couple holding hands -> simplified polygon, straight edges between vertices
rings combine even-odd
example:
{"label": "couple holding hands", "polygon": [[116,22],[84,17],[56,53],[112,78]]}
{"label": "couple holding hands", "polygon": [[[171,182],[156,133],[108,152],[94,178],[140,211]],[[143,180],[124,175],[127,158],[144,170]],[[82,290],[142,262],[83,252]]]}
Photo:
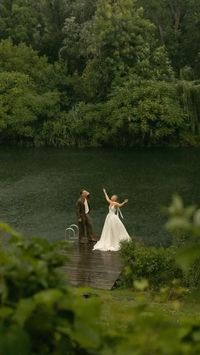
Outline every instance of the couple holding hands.
{"label": "couple holding hands", "polygon": [[113,195],[110,199],[105,189],[103,189],[104,194],[105,198],[109,205],[109,211],[106,217],[104,225],[102,231],[101,236],[99,241],[95,238],[91,222],[89,216],[90,208],[89,199],[90,193],[86,190],[81,190],[79,199],[76,204],[76,209],[78,221],[79,231],[79,242],[84,244],[86,239],[89,242],[96,242],[92,250],[109,251],[118,251],[120,248],[120,242],[125,240],[127,241],[132,240],[128,234],[124,225],[119,217],[120,214],[122,218],[122,215],[120,209],[122,207],[129,201],[126,199],[121,203],[118,202],[118,195]]}

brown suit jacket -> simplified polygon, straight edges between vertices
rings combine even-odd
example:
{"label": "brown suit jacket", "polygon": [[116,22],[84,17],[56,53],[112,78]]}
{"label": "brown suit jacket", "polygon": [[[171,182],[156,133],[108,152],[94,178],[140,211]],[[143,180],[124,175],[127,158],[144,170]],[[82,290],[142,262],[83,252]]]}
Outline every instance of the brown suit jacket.
{"label": "brown suit jacket", "polygon": [[[85,207],[84,202],[84,198],[80,197],[77,201],[76,206],[76,212],[78,220],[80,219],[84,219],[83,220],[86,218]],[[88,201],[89,212],[90,210],[90,206]]]}
{"label": "brown suit jacket", "polygon": [[76,206],[76,212],[78,221],[80,219],[84,219],[86,215],[85,214],[85,209],[84,200],[81,196],[77,201]]}

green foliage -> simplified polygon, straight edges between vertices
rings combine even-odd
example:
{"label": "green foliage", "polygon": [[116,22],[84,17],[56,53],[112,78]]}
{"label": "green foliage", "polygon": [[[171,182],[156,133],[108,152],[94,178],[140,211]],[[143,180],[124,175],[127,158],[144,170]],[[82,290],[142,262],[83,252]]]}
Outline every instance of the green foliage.
{"label": "green foliage", "polygon": [[174,235],[174,244],[177,249],[176,256],[177,261],[184,271],[184,276],[186,285],[190,287],[199,288],[200,284],[199,279],[200,281],[200,210],[193,206],[185,207],[183,202],[179,196],[174,196],[171,206],[167,209],[170,216],[170,218],[166,225],[167,229]]}
{"label": "green foliage", "polygon": [[[148,284],[145,280],[150,280],[150,285],[155,283],[157,287],[167,283],[175,277],[183,278],[182,282],[186,282],[190,287],[199,285],[199,258],[200,254],[199,243],[200,230],[199,215],[199,211],[194,206],[185,208],[182,200],[178,197],[174,197],[173,202],[168,209],[170,217],[167,226],[168,230],[180,236],[188,235],[191,239],[178,239],[178,244],[175,243],[175,247],[166,249],[158,248],[148,248],[135,242],[128,243],[124,243],[121,250],[122,256],[126,267],[124,271],[124,279],[130,286],[134,285],[138,290],[145,290]],[[169,322],[169,318],[165,317],[159,313],[151,312],[144,304],[134,309],[134,318],[135,322],[130,322],[123,333],[123,337],[120,342],[120,346],[115,348],[115,354],[123,353],[130,354],[133,350],[142,355],[147,353],[146,350],[148,347],[148,353],[157,354],[198,354],[200,347],[199,336],[200,326],[198,320],[190,322],[185,321],[180,323],[174,322]],[[173,297],[173,293],[176,292],[176,297],[180,297],[185,290],[174,281],[172,286],[162,287],[157,299],[161,299],[167,297]],[[177,267],[176,262],[181,266]],[[182,268],[182,273],[179,269]]]}
{"label": "green foliage", "polygon": [[47,57],[43,56],[39,56],[37,51],[36,51],[24,44],[14,45],[12,41],[8,40],[4,40],[0,42],[0,72],[15,72],[22,73],[28,75],[35,84],[39,92],[42,93],[48,91],[53,90],[60,87],[65,77],[64,75],[62,66],[57,63],[54,65],[48,63]]}
{"label": "green foliage", "polygon": [[180,94],[184,109],[187,113],[189,117],[189,127],[193,135],[198,134],[199,134],[200,130],[200,86],[198,83],[190,81],[181,81],[178,86],[178,89]]}
{"label": "green foliage", "polygon": [[36,119],[35,111],[33,103],[37,97],[33,84],[30,80],[28,76],[24,74],[14,72],[10,73],[8,72],[0,73],[0,91],[1,95],[0,108],[0,131],[8,133],[9,132],[13,134],[17,133],[18,136],[22,135],[26,137],[33,136],[33,130],[31,125]]}
{"label": "green foliage", "polygon": [[[192,289],[200,289],[200,258],[195,258],[197,259],[196,260],[192,266],[191,265],[189,269],[185,274],[185,279],[184,281],[186,286]],[[195,256],[197,257],[197,255]],[[199,253],[198,254],[199,256]]]}
{"label": "green foliage", "polygon": [[101,340],[101,336],[95,323],[96,317],[98,317],[99,308],[97,302],[91,302],[90,305],[83,305],[77,298],[75,299],[70,290],[65,284],[61,271],[57,270],[66,262],[66,257],[64,252],[65,244],[61,243],[57,244],[52,244],[45,240],[37,238],[23,238],[6,225],[1,224],[1,234],[0,255],[1,259],[0,272],[0,300],[1,304],[0,311],[0,346],[2,354],[17,354],[21,355],[36,354],[40,355],[51,354],[87,354],[94,353],[99,348]]}
{"label": "green foliage", "polygon": [[[139,10],[140,16],[144,11],[144,17],[150,19],[156,29],[156,37],[162,45],[166,46],[175,69],[178,71],[186,66],[190,66],[199,79],[199,30],[200,5],[198,0],[182,0],[181,2],[177,0],[138,0],[136,3],[132,1],[125,1],[120,3],[119,1],[111,2],[86,0],[82,1],[76,0],[56,0],[52,1],[42,0],[35,1],[29,0],[25,2],[18,0],[9,1],[2,0],[0,6],[0,39],[4,39],[9,37],[17,44],[23,42],[37,50],[42,54],[46,54],[51,61],[55,61],[58,57],[62,48],[64,48],[63,57],[71,67],[73,59],[75,60],[74,70],[83,68],[85,61],[85,54],[82,53],[83,43],[87,43],[91,33],[86,30],[88,23],[92,22],[98,6],[98,14],[99,24],[102,29],[102,19],[105,25],[105,30],[109,29],[112,25],[115,30],[118,24],[113,21],[112,13],[112,9],[115,9],[116,18],[120,20],[123,16],[130,17],[130,8]],[[123,53],[128,54],[130,46],[124,48],[127,42],[127,34],[122,23],[121,29],[122,49]],[[78,34],[77,42],[71,42],[74,33]],[[90,50],[93,46],[90,42],[85,48]],[[74,32],[74,27],[69,24],[73,22],[78,30]],[[129,29],[133,27],[134,25],[130,20]],[[137,27],[137,20],[135,17],[135,29]],[[79,55],[83,55],[83,62]],[[79,42],[80,47],[76,47]],[[115,41],[112,46],[115,47]],[[104,34],[108,37],[104,30]],[[118,30],[115,34],[119,34]],[[74,57],[71,56],[74,52]],[[73,51],[77,48],[76,52]]]}
{"label": "green foliage", "polygon": [[199,25],[200,13],[200,5],[198,0],[181,0],[183,1],[175,0],[138,0],[138,5],[144,7],[145,15],[154,22],[157,28],[157,35],[161,43],[166,45],[169,55],[174,67],[177,72],[186,66],[192,67],[195,76],[199,79],[200,71],[199,63],[200,41]]}
{"label": "green foliage", "polygon": [[26,2],[19,0],[10,1],[2,0],[1,3],[0,28],[1,39],[11,38],[15,44],[24,43],[39,51],[42,54],[47,54],[51,61],[58,59],[58,53],[62,43],[63,37],[62,29],[64,24],[65,17],[67,14],[67,10],[66,1],[62,0],[46,1],[41,0],[37,1],[27,0]]}
{"label": "green foliage", "polygon": [[144,145],[149,146],[154,145],[174,143],[178,140],[182,130],[187,124],[187,118],[180,106],[180,104],[176,97],[176,88],[171,84],[163,82],[149,81],[142,81],[138,79],[132,80],[129,78],[125,84],[119,88],[115,89],[108,101],[104,103],[92,104],[79,103],[68,115],[74,123],[74,130],[71,123],[71,131],[73,135],[80,144],[91,145],[129,146]]}
{"label": "green foliage", "polygon": [[120,342],[111,349],[109,349],[105,354],[118,354],[116,355],[125,354],[130,355],[135,353],[139,355],[154,354],[187,355],[187,354],[196,355],[198,354],[200,349],[199,338],[199,331],[200,329],[199,322],[185,322],[180,325],[178,322],[171,320],[163,315],[163,313],[158,313],[150,311],[145,305],[141,305],[134,308],[133,315],[134,321],[130,322],[124,331]]}
{"label": "green foliage", "polygon": [[183,129],[186,120],[183,112],[177,99],[176,90],[172,84],[156,81],[151,81],[127,80],[125,85],[115,90],[111,99],[112,109],[112,119],[109,119],[114,130],[117,125],[119,134],[118,139],[119,141],[120,133],[124,131],[124,133],[127,137],[127,140],[134,145],[152,145],[162,143],[162,144],[171,142],[179,137],[180,130]]}
{"label": "green foliage", "polygon": [[[199,354],[200,348],[199,336],[200,332],[199,319],[183,319],[177,322],[176,315],[170,316],[147,305],[143,299],[132,307],[126,324],[120,324],[113,328],[109,324],[105,327],[100,326],[99,302],[95,298],[84,299],[77,296],[64,283],[60,268],[66,260],[66,254],[62,252],[66,244],[51,244],[47,241],[36,238],[23,238],[6,225],[1,224],[1,232],[0,255],[1,259],[0,272],[0,299],[1,303],[0,312],[0,347],[2,354],[33,355],[66,355],[81,354],[85,355],[132,354],[146,355],[148,350],[149,354],[194,355]],[[166,285],[169,280],[180,275],[180,271],[175,264],[175,248],[165,249],[147,248],[135,242],[124,243],[122,247],[125,263],[129,264],[132,269],[132,281],[139,290],[144,290],[148,285],[143,277],[149,278],[151,285],[156,287]],[[199,211],[189,208],[185,210],[181,200],[177,197],[169,210],[171,217],[167,227],[171,230],[178,230],[182,232],[186,229],[193,239],[199,237]],[[191,262],[190,251],[184,251],[184,258]],[[113,304],[109,312],[118,312],[119,310]],[[177,283],[173,283],[173,292],[178,290]],[[164,287],[162,292],[167,292]],[[185,265],[181,259],[181,265]]]}
{"label": "green foliage", "polygon": [[168,248],[162,248],[148,247],[141,244],[134,240],[128,243],[126,242],[122,244],[121,253],[124,265],[124,269],[121,282],[128,286],[138,286],[134,281],[143,280],[147,280],[151,288],[159,288],[166,285],[170,286],[171,281],[174,280],[179,279],[182,285],[191,288],[189,289],[195,288],[199,289],[200,285],[199,281],[200,279],[200,211],[193,206],[185,207],[180,197],[174,196],[172,203],[168,210],[170,218],[165,227],[174,235],[173,246]]}
{"label": "green foliage", "polygon": [[29,76],[18,72],[4,72],[0,74],[0,92],[1,96],[0,107],[0,127],[1,139],[4,140],[10,139],[14,142],[24,139],[33,140],[37,130],[38,120],[41,124],[44,119],[51,118],[53,114],[56,114],[56,105],[58,108],[59,102],[59,94],[55,92],[50,92],[39,95],[33,82]]}
{"label": "green foliage", "polygon": [[[178,196],[174,196],[171,206],[167,209],[170,216],[170,218],[166,225],[166,228],[175,235],[189,235],[190,239],[188,240],[187,245],[183,244],[183,248],[187,249],[188,245],[192,256],[192,252],[194,253],[194,257],[196,253],[196,256],[200,254],[200,210],[193,206],[185,207],[182,199]],[[191,257],[191,264],[196,260]],[[183,254],[184,257],[184,251]]]}
{"label": "green foliage", "polygon": [[175,252],[173,248],[164,248],[148,247],[134,241],[127,243],[122,243],[121,254],[124,266],[124,270],[122,278],[126,286],[133,286],[135,281],[144,279],[148,280],[150,288],[158,289],[162,286],[165,286],[170,284],[172,280],[176,279],[181,278],[181,271],[176,264],[175,257]]}
{"label": "green foliage", "polygon": [[5,40],[0,43],[0,93],[1,97],[0,106],[0,129],[2,141],[19,142],[17,141],[26,140],[37,143],[37,137],[45,121],[57,118],[59,118],[61,107],[67,105],[62,103],[64,96],[57,90],[60,86],[62,74],[60,66],[48,64],[46,57],[40,58],[37,53],[30,48],[24,45],[15,46],[9,41]]}
{"label": "green foliage", "polygon": [[62,46],[60,50],[60,55],[64,62],[67,67],[69,73],[73,75],[79,73],[81,74],[85,67],[87,62],[88,56],[88,47],[90,47],[91,34],[90,33],[92,25],[92,19],[95,13],[96,7],[96,1],[92,0],[84,0],[80,2],[79,0],[72,1],[67,1],[67,6],[68,10],[67,16],[65,19],[63,30],[64,38]]}
{"label": "green foliage", "polygon": [[[168,0],[112,0],[56,0],[52,1],[42,0],[16,0],[10,1],[2,0],[0,6],[0,73],[1,77],[0,132],[0,143],[66,146],[130,146],[181,145],[198,146],[200,132],[199,119],[199,29],[200,8],[197,0],[172,1]],[[15,81],[19,93],[14,95],[13,86]],[[11,89],[6,89],[6,81],[11,82]]]}
{"label": "green foliage", "polygon": [[126,81],[129,76],[135,74],[144,79],[151,79],[155,78],[161,80],[165,78],[169,79],[173,77],[173,72],[164,49],[159,47],[155,44],[154,31],[154,27],[151,22],[145,19],[141,9],[137,9],[136,2],[127,0],[117,1],[105,1],[103,0],[98,2],[97,10],[94,19],[91,34],[90,59],[83,74],[83,78],[88,96],[88,100],[103,99],[110,93],[112,86],[120,86],[120,83]]}

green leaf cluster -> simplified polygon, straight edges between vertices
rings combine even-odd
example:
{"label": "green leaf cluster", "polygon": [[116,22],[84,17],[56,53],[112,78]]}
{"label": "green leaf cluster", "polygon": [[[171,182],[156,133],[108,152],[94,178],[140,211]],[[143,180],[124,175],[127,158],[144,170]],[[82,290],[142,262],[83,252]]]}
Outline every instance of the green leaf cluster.
{"label": "green leaf cluster", "polygon": [[50,243],[46,240],[38,238],[26,238],[19,235],[6,225],[2,224],[0,226],[1,233],[0,254],[1,261],[0,270],[0,353],[10,355],[17,354],[21,355],[36,354],[40,355],[51,354],[86,354],[95,353],[100,346],[101,340],[101,334],[95,321],[99,313],[99,305],[95,300],[88,305],[82,304],[80,300],[74,297],[69,287],[64,280],[64,276],[60,269],[66,261],[66,244],[61,242],[56,244]]}
{"label": "green leaf cluster", "polygon": [[121,283],[129,287],[135,286],[137,290],[138,288],[136,283],[139,280],[148,280],[148,288],[158,290],[162,287],[170,285],[173,280],[178,279],[182,279],[182,274],[181,270],[176,263],[176,251],[172,248],[159,248],[147,246],[133,240],[129,243],[126,242],[122,244],[121,255],[123,260],[124,270],[122,276]]}
{"label": "green leaf cluster", "polygon": [[177,255],[176,257],[177,261],[184,271],[185,273],[185,282],[191,287],[195,288],[199,288],[200,284],[199,279],[200,281],[200,210],[194,206],[185,207],[183,200],[179,196],[175,195],[173,198],[172,202],[168,209],[168,213],[170,217],[165,227],[173,234],[174,238],[174,244],[177,249]]}

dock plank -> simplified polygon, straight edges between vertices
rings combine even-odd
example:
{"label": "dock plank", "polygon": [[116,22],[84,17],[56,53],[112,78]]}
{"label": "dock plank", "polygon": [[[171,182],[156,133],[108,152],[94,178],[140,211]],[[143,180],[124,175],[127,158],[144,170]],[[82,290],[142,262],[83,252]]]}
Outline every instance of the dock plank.
{"label": "dock plank", "polygon": [[66,263],[62,268],[62,270],[65,274],[71,285],[76,286],[85,286],[94,288],[107,289],[112,289],[121,272],[122,268],[120,257],[118,252],[104,252],[95,250],[94,252],[92,249],[94,245],[89,243],[83,244],[79,244],[78,242],[72,244],[68,255],[69,259]]}

